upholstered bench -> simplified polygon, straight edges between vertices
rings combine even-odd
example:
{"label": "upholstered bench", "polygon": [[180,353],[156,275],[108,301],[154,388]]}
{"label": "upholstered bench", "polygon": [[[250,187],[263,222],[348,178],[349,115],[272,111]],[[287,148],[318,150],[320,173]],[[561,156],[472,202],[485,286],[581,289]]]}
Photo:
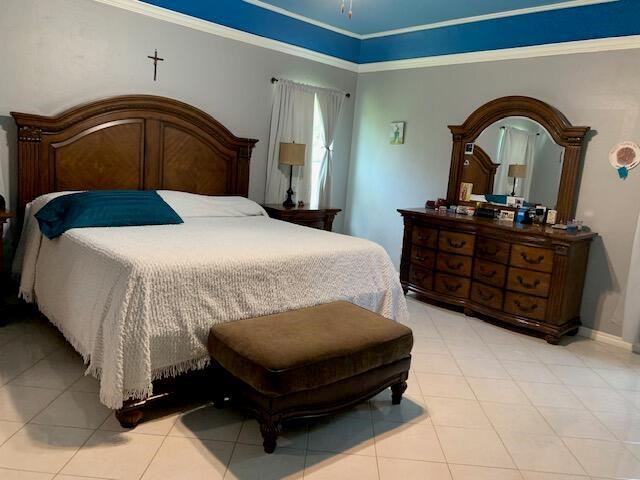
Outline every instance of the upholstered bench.
{"label": "upholstered bench", "polygon": [[347,302],[335,302],[329,304],[218,325],[212,328],[209,335],[208,346],[213,365],[221,370],[225,378],[226,391],[233,403],[253,412],[258,418],[266,452],[271,453],[275,450],[277,437],[281,422],[290,418],[327,414],[368,399],[391,386],[393,404],[399,404],[406,388],[413,343],[412,331],[405,326]]}

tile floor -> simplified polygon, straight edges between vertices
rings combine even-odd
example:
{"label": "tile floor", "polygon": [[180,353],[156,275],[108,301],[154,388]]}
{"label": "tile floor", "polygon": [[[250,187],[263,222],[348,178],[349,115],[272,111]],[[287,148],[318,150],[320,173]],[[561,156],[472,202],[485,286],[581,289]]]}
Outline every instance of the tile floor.
{"label": "tile floor", "polygon": [[0,328],[0,480],[144,479],[304,479],[559,480],[640,478],[640,356],[579,337],[567,340],[559,347],[408,298],[415,339],[414,358],[408,392],[400,408],[391,406],[389,391],[343,414],[287,425],[275,455],[264,455],[256,422],[231,409],[217,410],[206,404],[165,412],[152,412],[153,419],[128,432],[121,429],[111,413],[97,401],[97,381],[83,375],[82,362],[55,330],[42,320],[19,321]]}

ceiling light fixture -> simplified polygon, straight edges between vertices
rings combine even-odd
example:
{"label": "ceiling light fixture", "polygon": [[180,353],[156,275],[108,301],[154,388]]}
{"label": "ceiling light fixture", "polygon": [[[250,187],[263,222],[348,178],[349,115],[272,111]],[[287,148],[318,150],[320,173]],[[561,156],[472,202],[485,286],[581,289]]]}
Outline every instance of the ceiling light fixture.
{"label": "ceiling light fixture", "polygon": [[[352,9],[353,0],[349,0],[349,7],[348,14],[347,14],[349,19],[351,19],[353,14]],[[341,14],[344,14],[346,10],[346,5],[345,0],[342,0],[340,10]]]}

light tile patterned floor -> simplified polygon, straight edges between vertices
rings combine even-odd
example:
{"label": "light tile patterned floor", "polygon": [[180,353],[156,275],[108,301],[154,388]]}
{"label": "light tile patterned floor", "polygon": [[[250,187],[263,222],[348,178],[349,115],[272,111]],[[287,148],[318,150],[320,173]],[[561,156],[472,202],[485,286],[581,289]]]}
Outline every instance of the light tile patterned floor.
{"label": "light tile patterned floor", "polygon": [[414,358],[407,396],[400,407],[391,406],[389,391],[343,414],[310,421],[299,421],[286,426],[275,455],[264,455],[257,423],[232,409],[217,410],[206,404],[178,411],[153,411],[154,418],[130,432],[122,430],[110,411],[97,401],[97,381],[83,375],[82,362],[52,327],[42,320],[14,322],[0,329],[0,480],[157,479],[242,479],[263,478],[449,480],[577,480],[613,478],[640,478],[640,356],[579,337],[565,340],[560,347],[408,298],[415,339]]}

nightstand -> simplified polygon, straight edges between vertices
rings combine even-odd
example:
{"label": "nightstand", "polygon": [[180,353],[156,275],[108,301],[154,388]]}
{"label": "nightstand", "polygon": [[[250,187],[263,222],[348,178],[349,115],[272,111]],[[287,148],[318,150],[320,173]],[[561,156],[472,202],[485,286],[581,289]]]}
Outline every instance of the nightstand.
{"label": "nightstand", "polygon": [[[4,299],[5,287],[8,283],[8,275],[5,274],[4,269],[4,254],[3,231],[4,224],[15,215],[10,212],[0,212],[0,313],[2,313],[4,309]],[[2,318],[0,318],[0,326],[2,323]]]}
{"label": "nightstand", "polygon": [[271,218],[280,220],[304,226],[331,231],[334,218],[342,209],[300,207],[287,208],[279,204],[264,204],[263,207]]}

